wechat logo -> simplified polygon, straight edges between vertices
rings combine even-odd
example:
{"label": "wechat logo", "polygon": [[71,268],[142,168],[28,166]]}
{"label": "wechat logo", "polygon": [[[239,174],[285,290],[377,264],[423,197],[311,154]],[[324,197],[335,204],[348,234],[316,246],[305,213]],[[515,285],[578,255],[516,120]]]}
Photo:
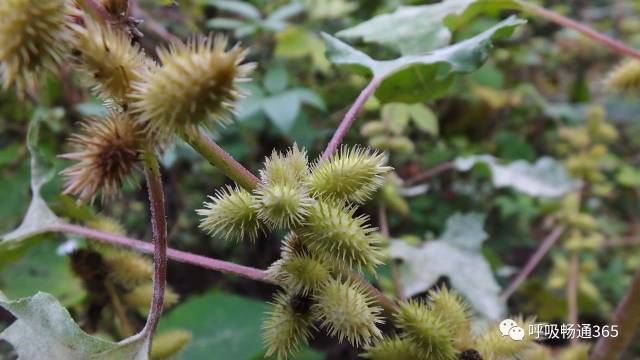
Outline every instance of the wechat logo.
{"label": "wechat logo", "polygon": [[499,325],[499,330],[502,336],[509,336],[512,340],[517,341],[522,341],[524,338],[524,329],[518,326],[514,320],[510,319],[504,319]]}

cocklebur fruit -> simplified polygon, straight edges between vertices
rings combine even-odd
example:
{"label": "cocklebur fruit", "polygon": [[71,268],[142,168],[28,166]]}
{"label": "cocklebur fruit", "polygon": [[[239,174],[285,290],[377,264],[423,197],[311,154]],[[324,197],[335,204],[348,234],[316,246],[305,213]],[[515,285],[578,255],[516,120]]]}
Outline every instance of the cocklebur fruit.
{"label": "cocklebur fruit", "polygon": [[494,360],[518,358],[531,348],[533,341],[533,336],[529,335],[526,329],[528,329],[530,324],[533,324],[533,319],[529,319],[525,320],[517,316],[514,320],[522,329],[525,329],[525,337],[520,341],[514,341],[508,336],[502,336],[497,325],[490,328],[476,339],[476,344],[474,348],[482,355],[483,359]]}
{"label": "cocklebur fruit", "polygon": [[304,182],[308,176],[309,172],[306,151],[299,149],[296,144],[285,153],[280,153],[274,150],[271,156],[266,159],[264,165],[264,169],[260,171],[261,182],[266,186],[273,185],[286,185],[294,187]]}
{"label": "cocklebur fruit", "polygon": [[126,236],[126,231],[120,222],[114,218],[101,215],[99,215],[94,218],[88,221],[87,221],[86,225],[91,228],[101,231],[109,233],[121,235]]}
{"label": "cocklebur fruit", "polygon": [[129,36],[119,29],[114,28],[109,25],[99,24],[85,16],[85,26],[75,25],[73,27],[75,34],[75,50],[77,50],[81,70],[87,83],[94,86],[94,91],[102,100],[124,106],[130,101],[131,84],[142,80],[143,73],[147,71],[147,67],[154,66],[152,62],[148,60],[139,46],[131,43]]}
{"label": "cocklebur fruit", "polygon": [[310,294],[323,287],[331,278],[331,273],[324,263],[319,260],[314,258],[307,254],[295,254],[283,258],[277,261],[267,270],[268,274],[282,286],[292,292],[304,295]]}
{"label": "cocklebur fruit", "polygon": [[305,187],[300,185],[276,184],[265,184],[259,186],[254,192],[256,199],[254,206],[260,220],[274,228],[288,228],[302,224],[307,216],[313,201]]}
{"label": "cocklebur fruit", "polygon": [[362,203],[371,198],[372,194],[384,183],[384,175],[392,169],[384,165],[385,161],[383,154],[376,153],[359,147],[349,148],[343,147],[329,159],[319,161],[313,166],[309,183],[310,191],[316,196],[324,199],[337,200],[345,200],[358,203]]}
{"label": "cocklebur fruit", "polygon": [[395,315],[396,325],[403,331],[401,336],[416,344],[420,349],[428,353],[428,359],[433,360],[451,360],[455,359],[457,352],[454,346],[454,336],[458,335],[452,333],[446,320],[447,314],[438,313],[429,307],[424,303],[412,300],[400,304],[397,312]]}
{"label": "cocklebur fruit", "polygon": [[133,82],[132,107],[135,113],[140,117],[140,121],[148,125],[149,130],[160,137],[166,137],[175,134],[184,134],[195,127],[207,125],[207,118],[212,118],[216,123],[225,124],[230,122],[229,114],[235,103],[242,95],[238,86],[239,82],[247,81],[247,76],[253,68],[253,64],[241,64],[247,52],[237,45],[226,52],[227,39],[209,36],[205,38],[195,39],[186,44],[178,43],[172,44],[169,50],[162,49],[157,52],[162,65],[144,74],[142,80]]}
{"label": "cocklebur fruit", "polygon": [[640,60],[636,59],[629,59],[623,61],[618,65],[609,73],[604,81],[605,85],[608,89],[620,91],[629,91],[634,90],[636,91],[640,89]]}
{"label": "cocklebur fruit", "polygon": [[590,345],[587,343],[579,343],[570,346],[566,348],[561,352],[557,358],[557,360],[589,360],[589,355]]}
{"label": "cocklebur fruit", "polygon": [[60,156],[66,159],[76,161],[76,163],[62,171],[61,175],[66,179],[64,194],[72,194],[77,196],[80,202],[84,202],[93,198],[97,192],[101,190],[103,200],[112,198],[118,194],[123,183],[132,173],[138,162],[144,143],[144,136],[139,126],[127,113],[111,112],[106,117],[92,119],[83,123],[80,132],[71,136],[70,141],[73,151]]}
{"label": "cocklebur fruit", "polygon": [[293,295],[285,293],[278,293],[272,305],[273,307],[264,321],[262,326],[264,343],[267,349],[266,356],[276,355],[277,359],[285,359],[292,353],[298,350],[302,345],[307,344],[310,333],[314,327],[310,317],[310,303],[311,299],[298,295]]}
{"label": "cocklebur fruit", "polygon": [[0,56],[0,73],[3,83],[3,88],[7,89],[15,84],[19,94],[34,87],[38,77],[45,69],[53,69],[62,63],[72,39],[71,32],[68,26],[69,16],[75,13],[71,0],[1,0],[0,5]]}
{"label": "cocklebur fruit", "polygon": [[337,336],[340,341],[347,339],[352,345],[357,346],[369,345],[374,340],[382,337],[381,331],[375,326],[383,321],[380,315],[382,308],[373,305],[374,301],[367,293],[361,284],[350,281],[342,282],[341,280],[333,279],[313,297],[316,302],[312,307],[313,316],[320,322],[322,327],[332,336]]}
{"label": "cocklebur fruit", "polygon": [[191,341],[193,336],[191,332],[183,329],[176,329],[162,332],[154,336],[151,349],[150,356],[151,360],[162,360],[171,358],[185,348]]}
{"label": "cocklebur fruit", "polygon": [[109,269],[109,278],[115,283],[123,287],[130,289],[135,287],[143,283],[151,281],[153,272],[153,265],[151,261],[143,256],[129,251],[119,250],[110,251],[103,255],[105,262]]}
{"label": "cocklebur fruit", "polygon": [[364,216],[354,217],[355,208],[328,201],[317,201],[311,206],[304,226],[297,230],[298,236],[314,255],[327,262],[348,268],[365,269],[372,269],[382,262],[382,254],[376,237],[371,235],[375,230],[367,225],[368,218]]}
{"label": "cocklebur fruit", "polygon": [[471,337],[470,319],[470,313],[468,305],[462,300],[458,294],[450,291],[445,287],[435,290],[429,291],[429,306],[430,310],[437,314],[443,314],[443,320],[448,328],[450,333],[454,335],[456,344],[467,345],[463,342]]}
{"label": "cocklebur fruit", "polygon": [[[138,286],[126,293],[123,297],[124,303],[130,307],[144,312],[148,311],[149,306],[151,302],[153,294],[153,284],[149,282]],[[164,296],[163,309],[166,310],[170,308],[177,303],[179,299],[179,295],[173,291],[168,285],[165,289]]]}
{"label": "cocklebur fruit", "polygon": [[253,191],[258,201],[254,204],[260,219],[274,228],[286,228],[301,225],[304,220],[313,201],[304,183],[309,173],[306,152],[294,146],[285,153],[273,151],[272,155],[265,160],[264,169],[260,171],[261,184]]}
{"label": "cocklebur fruit", "polygon": [[228,187],[224,189],[216,191],[215,196],[210,196],[211,202],[205,202],[203,209],[196,210],[198,214],[203,217],[200,223],[200,228],[215,236],[219,236],[229,240],[240,241],[246,238],[253,241],[257,238],[261,225],[254,207],[256,201],[250,193],[242,189]]}
{"label": "cocklebur fruit", "polygon": [[365,358],[373,360],[418,360],[427,359],[427,351],[421,351],[417,345],[407,339],[404,339],[396,336],[380,341],[373,346],[368,348],[363,356]]}

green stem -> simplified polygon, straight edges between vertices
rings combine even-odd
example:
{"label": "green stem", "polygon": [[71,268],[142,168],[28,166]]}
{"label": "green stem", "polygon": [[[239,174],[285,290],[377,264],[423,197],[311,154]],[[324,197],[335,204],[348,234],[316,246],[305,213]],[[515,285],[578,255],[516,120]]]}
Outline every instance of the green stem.
{"label": "green stem", "polygon": [[184,135],[183,140],[190,144],[192,147],[213,165],[243,188],[250,191],[256,188],[259,182],[258,178],[255,176],[204,133],[200,129],[196,129]]}

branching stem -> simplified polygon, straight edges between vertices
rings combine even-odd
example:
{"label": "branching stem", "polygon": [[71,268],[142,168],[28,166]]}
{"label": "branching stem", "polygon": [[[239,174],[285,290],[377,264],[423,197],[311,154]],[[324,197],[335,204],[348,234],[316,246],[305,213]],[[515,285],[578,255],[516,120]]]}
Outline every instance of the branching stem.
{"label": "branching stem", "polygon": [[380,84],[383,78],[379,77],[373,77],[369,83],[361,92],[355,101],[342,119],[340,124],[327,146],[322,156],[323,161],[329,158],[336,151],[351,126],[355,120],[359,112],[369,98],[373,94]]}
{"label": "branching stem", "polygon": [[523,1],[517,1],[517,3],[520,7],[521,10],[543,18],[555,23],[561,26],[575,30],[595,41],[605,45],[614,51],[618,53],[640,59],[640,51],[630,47],[619,41],[601,33],[586,25],[534,4]]}
{"label": "branching stem", "polygon": [[500,297],[502,301],[507,301],[513,294],[521,284],[533,271],[538,264],[559,239],[564,232],[566,227],[561,225],[553,229],[542,242],[534,254],[529,259],[526,264],[510,284]]}
{"label": "branching stem", "polygon": [[[262,282],[271,283],[263,270],[245,266],[174,249],[168,248],[167,253],[168,258],[174,261],[189,264],[216,271],[227,273]],[[115,234],[66,223],[59,223],[46,228],[47,231],[66,233],[73,234],[89,239],[112,245],[120,246],[144,253],[153,254],[153,245],[147,242]]]}
{"label": "branching stem", "polygon": [[241,164],[237,161],[202,131],[197,128],[182,137],[187,142],[199,153],[213,165],[243,188],[250,191],[257,187],[259,180]]}

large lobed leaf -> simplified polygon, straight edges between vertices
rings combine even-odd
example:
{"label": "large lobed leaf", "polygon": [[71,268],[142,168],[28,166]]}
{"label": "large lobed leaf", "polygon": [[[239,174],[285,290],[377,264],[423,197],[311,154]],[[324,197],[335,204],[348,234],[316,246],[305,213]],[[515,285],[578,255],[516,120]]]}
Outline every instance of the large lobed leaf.
{"label": "large lobed leaf", "polygon": [[558,197],[576,189],[580,185],[577,181],[571,178],[564,167],[554,159],[549,157],[542,157],[532,164],[524,160],[520,160],[507,164],[500,164],[496,158],[490,155],[477,155],[455,159],[454,164],[455,168],[461,171],[467,171],[477,164],[482,163],[489,167],[491,171],[493,184],[498,188],[505,187],[510,187],[518,191],[531,196],[544,197]]}
{"label": "large lobed leaf", "polygon": [[390,255],[394,258],[404,260],[400,267],[400,280],[405,297],[409,297],[425,291],[435,284],[442,277],[447,277],[452,287],[464,297],[478,314],[490,320],[498,320],[505,313],[505,304],[499,298],[500,288],[493,275],[490,266],[480,252],[481,243],[486,240],[487,236],[483,229],[484,216],[479,214],[472,213],[468,214],[455,214],[448,219],[446,230],[438,240],[429,241],[418,247],[409,245],[401,240],[392,240],[390,247]]}
{"label": "large lobed leaf", "polygon": [[16,317],[14,323],[0,333],[0,338],[12,344],[20,359],[29,360],[46,359],[85,360],[120,360],[124,359],[141,360],[148,360],[149,338],[139,335],[133,336],[118,343],[107,341],[90,335],[81,330],[71,317],[67,310],[50,294],[40,292],[33,296],[12,301],[7,300],[0,292],[0,305]]}
{"label": "large lobed leaf", "polygon": [[382,102],[416,102],[434,99],[443,95],[448,89],[457,75],[471,72],[477,69],[487,60],[493,41],[511,36],[516,28],[526,22],[513,16],[504,20],[487,30],[473,37],[450,46],[445,47],[420,55],[407,55],[391,60],[377,60],[330,35],[323,33],[327,49],[327,56],[333,63],[353,66],[359,70],[370,73],[382,82],[376,92],[376,97]]}
{"label": "large lobed leaf", "polygon": [[337,36],[350,40],[359,39],[369,43],[376,43],[397,49],[404,55],[418,54],[440,48],[449,44],[452,37],[452,31],[480,12],[488,12],[515,7],[515,2],[511,0],[446,0],[439,3],[413,6],[402,6],[392,13],[382,14],[355,26],[338,32]]}

